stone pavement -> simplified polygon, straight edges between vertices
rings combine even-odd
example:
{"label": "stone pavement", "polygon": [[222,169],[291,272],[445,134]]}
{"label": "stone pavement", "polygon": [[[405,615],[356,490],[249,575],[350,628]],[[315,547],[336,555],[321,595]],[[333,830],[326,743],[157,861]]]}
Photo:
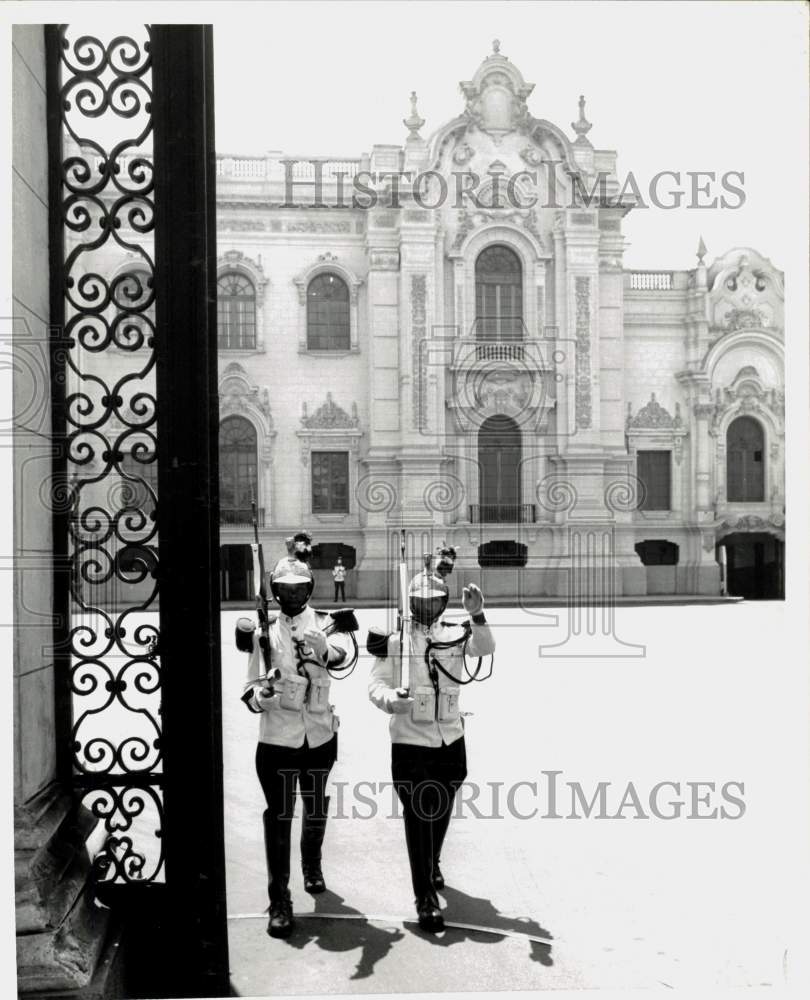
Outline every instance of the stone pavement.
{"label": "stone pavement", "polygon": [[[761,665],[769,660],[769,633],[782,614],[781,605],[748,604],[720,607],[620,609],[617,630],[629,641],[647,643],[647,658],[606,660],[539,660],[537,644],[564,638],[563,626],[515,609],[490,610],[499,646],[492,680],[465,689],[469,782],[477,782],[478,796],[453,820],[443,858],[447,930],[442,936],[424,935],[415,924],[401,820],[397,819],[390,781],[387,718],[366,700],[369,659],[362,657],[353,676],[332,686],[341,719],[339,761],[332,773],[332,814],[324,850],[328,893],[312,898],[303,893],[294,826],[293,892],[298,925],[288,942],[265,936],[266,879],[261,834],[262,798],[253,768],[257,720],[238,702],[245,664],[229,644],[237,612],[223,613],[223,675],[228,912],[233,989],[242,996],[567,988],[683,988],[694,997],[704,988],[775,986],[783,982],[786,932],[780,921],[780,895],[788,875],[773,852],[785,793],[778,780],[781,748],[750,740],[752,724],[763,714],[779,713],[780,683],[761,684]],[[746,781],[746,808],[740,820],[636,819],[629,808],[624,819],[544,818],[552,809],[526,781],[544,787],[541,771],[563,771],[559,781],[580,782],[589,800],[600,781],[609,781],[609,813],[616,813],[627,783],[633,781],[646,811],[649,791],[659,781]],[[385,621],[382,612],[361,611],[361,638],[370,623]],[[561,783],[558,811],[564,818],[571,810],[571,794]],[[722,656],[733,641],[735,658]]]}

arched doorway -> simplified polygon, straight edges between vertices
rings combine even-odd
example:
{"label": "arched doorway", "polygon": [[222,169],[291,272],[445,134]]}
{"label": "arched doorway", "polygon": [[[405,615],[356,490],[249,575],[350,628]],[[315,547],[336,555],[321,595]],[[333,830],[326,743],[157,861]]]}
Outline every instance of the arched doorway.
{"label": "arched doorway", "polygon": [[763,427],[757,420],[749,416],[742,416],[737,418],[729,425],[726,436],[727,468],[727,501],[732,502],[763,502],[765,498],[764,452],[765,446]]}
{"label": "arched doorway", "polygon": [[726,548],[727,582],[728,594],[754,600],[784,600],[784,541],[766,532],[736,532],[726,536],[718,543]]}
{"label": "arched doorway", "polygon": [[516,422],[508,416],[496,415],[487,419],[480,428],[478,439],[480,521],[492,523],[517,522],[521,520],[521,487],[520,483],[521,451],[521,432]]}
{"label": "arched doorway", "polygon": [[509,247],[502,245],[493,245],[484,249],[477,258],[475,268],[476,298],[476,339],[507,341],[523,339],[523,293],[522,266],[518,255]]}

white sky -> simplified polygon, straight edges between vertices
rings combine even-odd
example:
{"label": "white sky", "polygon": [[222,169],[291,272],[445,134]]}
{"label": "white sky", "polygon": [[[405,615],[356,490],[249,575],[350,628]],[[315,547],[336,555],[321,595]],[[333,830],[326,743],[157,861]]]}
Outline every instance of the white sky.
{"label": "white sky", "polygon": [[[417,90],[425,137],[464,108],[458,81],[470,79],[497,36],[502,51],[536,87],[528,102],[531,113],[561,126],[571,137],[579,93],[585,93],[593,145],[618,151],[620,177],[631,169],[643,188],[658,171],[744,170],[747,203],[739,210],[649,210],[632,213],[626,221],[627,267],[692,267],[699,234],[703,234],[711,259],[735,245],[754,245],[779,266],[785,224],[798,219],[791,187],[780,182],[780,165],[786,156],[807,159],[806,16],[804,5],[789,3],[361,3],[231,4],[225,17],[214,18],[217,148],[222,151],[357,156],[377,143],[403,143],[411,90]],[[202,4],[199,12],[219,6]]]}

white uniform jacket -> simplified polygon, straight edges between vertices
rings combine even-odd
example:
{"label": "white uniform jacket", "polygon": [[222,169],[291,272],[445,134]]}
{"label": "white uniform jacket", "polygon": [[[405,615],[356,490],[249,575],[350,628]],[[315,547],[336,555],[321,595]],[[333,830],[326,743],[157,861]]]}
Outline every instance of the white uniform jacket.
{"label": "white uniform jacket", "polygon": [[[293,748],[302,747],[305,738],[311,748],[327,743],[337,729],[338,721],[329,702],[330,676],[325,667],[308,662],[302,666],[307,684],[301,682],[293,639],[302,637],[306,629],[315,627],[324,630],[331,617],[307,606],[301,614],[292,618],[281,614],[269,627],[271,668],[278,668],[282,678],[273,682],[274,695],[260,706],[256,699],[256,692],[265,687],[263,658],[259,644],[259,630],[253,634],[253,651],[249,654],[247,679],[243,694],[251,693],[246,703],[252,712],[261,712],[259,742]],[[328,636],[328,663],[339,665],[348,656],[348,637],[337,633]],[[304,658],[315,660],[315,655],[308,646],[309,654]],[[301,702],[300,707],[295,707],[296,701]]]}
{"label": "white uniform jacket", "polygon": [[[463,665],[463,645],[459,644],[447,650],[432,650],[431,654],[451,676],[437,669],[438,699],[424,656],[428,640],[446,642],[458,639],[462,634],[460,626],[436,621],[429,628],[413,623],[405,637],[410,646],[410,695],[416,699],[411,711],[401,714],[392,714],[391,702],[398,699],[396,691],[399,662],[399,634],[395,633],[388,637],[386,658],[377,657],[372,668],[368,689],[370,700],[383,711],[392,715],[389,726],[392,742],[431,747],[452,743],[463,735],[463,726],[458,707],[459,681],[466,677]],[[494,653],[495,643],[489,624],[472,624],[472,633],[466,647],[467,658],[476,658]]]}

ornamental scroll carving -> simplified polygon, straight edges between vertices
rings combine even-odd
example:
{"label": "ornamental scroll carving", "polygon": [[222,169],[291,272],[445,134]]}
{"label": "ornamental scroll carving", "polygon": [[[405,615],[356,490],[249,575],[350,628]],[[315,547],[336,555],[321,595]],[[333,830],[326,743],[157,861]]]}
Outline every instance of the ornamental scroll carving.
{"label": "ornamental scroll carving", "polygon": [[575,335],[576,339],[575,356],[575,414],[577,429],[589,429],[592,424],[591,350],[590,329],[590,277],[578,275],[575,279]]}
{"label": "ornamental scroll carving", "polygon": [[302,413],[301,422],[304,428],[311,429],[343,429],[358,428],[359,420],[356,403],[352,403],[351,415],[334,401],[331,392],[327,392],[326,400],[311,416],[308,414],[306,401],[302,405]]}
{"label": "ornamental scroll carving", "polygon": [[411,279],[411,362],[412,424],[415,429],[425,429],[427,425],[426,382],[427,373],[426,354],[422,347],[426,334],[427,308],[427,280],[425,274],[412,274]]}

